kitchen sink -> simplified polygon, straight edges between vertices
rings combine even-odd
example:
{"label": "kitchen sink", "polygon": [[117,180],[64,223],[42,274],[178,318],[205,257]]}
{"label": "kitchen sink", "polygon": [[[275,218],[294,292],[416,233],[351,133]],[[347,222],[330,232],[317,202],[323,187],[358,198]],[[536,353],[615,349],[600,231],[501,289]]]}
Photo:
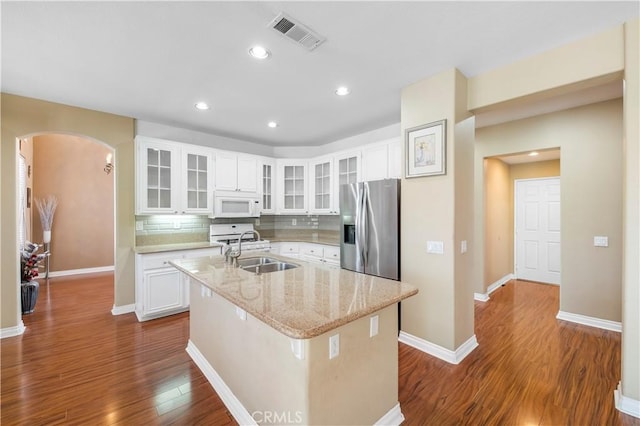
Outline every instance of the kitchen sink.
{"label": "kitchen sink", "polygon": [[297,268],[299,265],[292,263],[284,262],[272,259],[268,259],[272,262],[242,266],[240,267],[244,270],[258,274],[274,272],[278,271],[282,271],[290,269]]}
{"label": "kitchen sink", "polygon": [[249,267],[254,267],[261,265],[271,264],[276,263],[280,263],[280,260],[267,257],[252,257],[250,258],[242,258],[238,259],[238,266],[242,268]]}

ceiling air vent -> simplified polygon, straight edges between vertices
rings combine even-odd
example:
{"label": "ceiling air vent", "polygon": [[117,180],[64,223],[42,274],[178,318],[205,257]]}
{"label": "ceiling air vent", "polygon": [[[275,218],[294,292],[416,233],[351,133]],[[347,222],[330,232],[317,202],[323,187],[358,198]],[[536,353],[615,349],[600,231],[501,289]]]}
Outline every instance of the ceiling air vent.
{"label": "ceiling air vent", "polygon": [[307,50],[312,51],[326,40],[325,38],[312,31],[307,27],[281,12],[278,16],[269,23],[270,27],[279,32],[288,38],[306,48]]}

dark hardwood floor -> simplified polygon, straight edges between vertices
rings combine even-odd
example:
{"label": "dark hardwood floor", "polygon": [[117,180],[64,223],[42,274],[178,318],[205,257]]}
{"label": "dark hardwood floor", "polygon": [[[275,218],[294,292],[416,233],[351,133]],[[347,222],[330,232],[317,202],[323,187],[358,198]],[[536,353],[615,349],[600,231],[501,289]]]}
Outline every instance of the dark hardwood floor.
{"label": "dark hardwood floor", "polygon": [[[1,339],[1,425],[29,424],[134,425],[150,424],[211,425],[236,424],[204,377],[185,352],[189,318],[187,313],[142,323],[132,314],[113,317],[110,312],[113,301],[113,277],[111,273],[73,278],[57,278],[42,284],[36,311],[23,317],[27,330],[22,336]],[[555,320],[558,309],[558,287],[520,281],[510,283],[492,294],[489,303],[476,302],[476,334],[480,345],[459,365],[451,365],[400,343],[400,403],[408,425],[640,425],[640,420],[620,413],[614,408],[613,391],[620,376],[620,334]]]}

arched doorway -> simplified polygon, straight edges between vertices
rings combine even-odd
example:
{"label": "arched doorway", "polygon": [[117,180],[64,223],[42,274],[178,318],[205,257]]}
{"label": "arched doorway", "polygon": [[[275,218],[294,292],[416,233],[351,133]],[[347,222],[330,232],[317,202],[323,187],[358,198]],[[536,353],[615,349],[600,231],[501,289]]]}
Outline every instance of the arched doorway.
{"label": "arched doorway", "polygon": [[25,165],[18,170],[26,176],[19,176],[17,183],[18,187],[18,242],[25,240],[43,244],[43,227],[35,201],[54,196],[58,202],[51,231],[50,254],[48,265],[49,275],[41,274],[41,278],[51,278],[100,272],[113,272],[115,262],[115,228],[115,184],[112,169],[106,166],[107,160],[113,158],[113,149],[105,143],[83,135],[53,132],[42,132],[18,138],[18,162]]}

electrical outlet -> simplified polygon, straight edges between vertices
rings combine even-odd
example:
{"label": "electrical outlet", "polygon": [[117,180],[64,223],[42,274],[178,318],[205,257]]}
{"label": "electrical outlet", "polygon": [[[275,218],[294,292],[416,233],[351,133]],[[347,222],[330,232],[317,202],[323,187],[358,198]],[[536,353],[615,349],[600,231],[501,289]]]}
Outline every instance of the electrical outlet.
{"label": "electrical outlet", "polygon": [[143,231],[144,229],[144,222],[142,221],[136,221],[136,231]]}
{"label": "electrical outlet", "polygon": [[236,313],[239,318],[244,321],[245,319],[246,321],[246,315],[247,315],[246,311],[238,307],[236,307]]}
{"label": "electrical outlet", "polygon": [[181,227],[181,225],[179,220],[174,220],[173,227],[175,229],[180,229]]}
{"label": "electrical outlet", "polygon": [[329,339],[329,359],[333,359],[339,355],[339,334],[338,334],[331,336]]}
{"label": "electrical outlet", "polygon": [[468,241],[464,240],[462,241],[461,242],[461,253],[466,253],[467,251],[467,242]]}
{"label": "electrical outlet", "polygon": [[258,218],[259,219],[255,219],[255,226],[260,226],[260,219]]}
{"label": "electrical outlet", "polygon": [[297,224],[297,220],[296,218],[292,218],[292,226],[296,226]]}
{"label": "electrical outlet", "polygon": [[378,333],[379,316],[377,315],[376,315],[370,318],[370,337],[375,337]]}

